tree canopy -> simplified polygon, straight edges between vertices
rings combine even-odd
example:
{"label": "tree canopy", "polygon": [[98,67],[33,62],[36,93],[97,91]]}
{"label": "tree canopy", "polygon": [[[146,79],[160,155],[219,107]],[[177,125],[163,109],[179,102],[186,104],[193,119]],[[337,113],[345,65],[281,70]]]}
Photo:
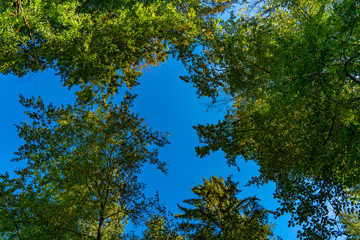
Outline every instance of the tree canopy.
{"label": "tree canopy", "polygon": [[279,213],[290,212],[293,218],[289,225],[299,224],[304,228],[298,236],[313,239],[324,239],[342,233],[336,226],[340,212],[350,204],[349,196],[345,190],[357,187],[359,180],[359,103],[359,30],[359,1],[348,0],[336,1],[300,1],[272,0],[258,2],[247,8],[242,8],[237,16],[233,15],[229,20],[222,22],[222,31],[215,33],[214,37],[203,43],[204,51],[188,58],[189,76],[183,78],[196,86],[200,96],[209,96],[219,103],[223,98],[230,109],[224,119],[217,124],[199,125],[195,127],[203,144],[196,149],[200,156],[205,156],[212,151],[223,150],[229,164],[236,165],[237,157],[242,156],[246,161],[253,160],[260,166],[260,176],[253,179],[252,183],[262,184],[273,180],[277,186],[275,197],[279,198],[281,202]]}
{"label": "tree canopy", "polygon": [[158,65],[166,60],[170,54],[190,48],[196,36],[205,29],[212,28],[217,24],[214,18],[216,14],[223,11],[236,1],[232,0],[223,0],[219,1],[209,0],[202,1],[196,0],[139,1],[119,0],[113,1],[91,0],[61,1],[53,0],[47,1],[9,0],[0,2],[0,72],[4,74],[12,74],[19,76],[32,72],[42,71],[48,68],[54,69],[62,78],[64,85],[71,87],[77,84],[83,90],[77,94],[85,99],[91,98],[97,90],[109,95],[114,94],[124,82],[129,88],[137,84],[137,79],[141,74],[144,67]]}
{"label": "tree canopy", "polygon": [[145,198],[142,191],[144,185],[138,181],[138,177],[144,164],[149,162],[159,168],[162,172],[166,172],[166,165],[157,158],[158,151],[156,147],[161,147],[168,143],[165,136],[158,132],[153,131],[144,125],[143,120],[128,110],[134,97],[128,94],[120,105],[109,102],[98,102],[94,104],[54,107],[53,105],[45,106],[41,99],[26,99],[21,96],[20,103],[30,110],[27,113],[31,121],[18,125],[19,136],[26,142],[18,149],[17,156],[13,161],[26,161],[25,167],[16,172],[15,178],[11,178],[8,174],[2,175],[1,187],[0,216],[0,233],[2,238],[39,239],[43,237],[61,239],[69,238],[74,239],[82,239],[86,237],[92,239],[119,239],[124,230],[124,226],[129,219],[134,223],[144,222],[149,214],[158,213],[152,206],[153,202]]}
{"label": "tree canopy", "polygon": [[[211,97],[214,104],[226,104],[229,109],[224,119],[215,124],[199,125],[195,127],[202,143],[196,150],[200,158],[217,150],[224,151],[229,165],[238,165],[239,156],[260,166],[260,175],[252,179],[248,184],[264,184],[270,181],[276,182],[275,196],[281,202],[277,214],[291,213],[292,218],[288,226],[301,225],[298,237],[310,239],[326,239],[344,234],[357,236],[359,200],[357,192],[359,182],[360,132],[359,118],[360,50],[360,0],[264,0],[240,3],[239,13],[221,21],[217,16],[236,4],[237,0],[147,0],[141,1],[119,0],[5,0],[0,2],[0,73],[21,76],[51,68],[60,76],[65,86],[78,88],[76,103],[72,106],[45,106],[41,99],[20,99],[21,104],[30,110],[26,113],[32,122],[18,125],[19,136],[26,142],[18,149],[16,161],[26,161],[26,166],[15,173],[15,177],[3,173],[0,184],[0,234],[3,238],[38,239],[45,235],[56,238],[75,238],[115,239],[122,234],[127,220],[145,221],[145,215],[153,210],[142,194],[143,186],[137,179],[145,162],[155,164],[161,171],[166,172],[166,164],[157,158],[157,147],[161,147],[168,142],[163,135],[148,128],[138,116],[130,112],[132,96],[128,94],[120,105],[113,103],[112,97],[123,84],[130,88],[138,84],[138,78],[146,67],[159,65],[172,56],[182,60],[190,73],[182,79],[197,87],[199,96]],[[235,196],[238,191],[234,182],[215,177],[192,189],[200,198],[186,200],[194,209],[179,206],[183,213],[179,217],[191,221],[181,226],[191,232],[190,237],[233,239],[243,236],[233,226],[261,239],[267,239],[271,232],[263,218],[251,217],[255,209],[260,209],[255,198],[240,200]],[[170,228],[163,216],[157,216],[147,221],[149,231],[144,234],[150,238],[154,235],[183,238]],[[241,224],[249,219],[256,222],[249,224],[262,233],[258,236]]]}
{"label": "tree canopy", "polygon": [[194,47],[193,43],[205,31],[209,33],[218,26],[215,16],[236,2],[232,0],[210,0],[130,1],[126,0],[112,1],[84,0],[76,1],[9,0],[0,2],[0,72],[20,77],[32,72],[43,71],[50,68],[60,75],[65,86],[79,86],[78,99],[74,106],[63,106],[59,108],[52,105],[46,106],[39,100],[21,98],[21,104],[31,109],[28,114],[33,123],[18,125],[19,135],[26,143],[19,148],[17,161],[26,160],[26,167],[16,172],[15,178],[7,174],[2,175],[1,188],[1,235],[6,238],[38,239],[44,236],[59,238],[118,238],[122,233],[127,219],[134,221],[145,221],[144,214],[151,210],[142,193],[143,185],[136,180],[146,162],[154,164],[164,172],[166,164],[157,160],[157,150],[152,148],[162,146],[168,142],[162,135],[147,128],[140,119],[129,111],[132,97],[128,95],[120,106],[112,103],[111,98],[123,84],[130,88],[138,84],[137,79],[142,73],[143,68],[158,65],[166,60],[170,54],[176,55]]}

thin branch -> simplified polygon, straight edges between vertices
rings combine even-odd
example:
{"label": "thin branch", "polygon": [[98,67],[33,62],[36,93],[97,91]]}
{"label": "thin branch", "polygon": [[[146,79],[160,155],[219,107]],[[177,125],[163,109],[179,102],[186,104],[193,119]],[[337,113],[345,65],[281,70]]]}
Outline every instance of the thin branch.
{"label": "thin branch", "polygon": [[238,58],[244,62],[244,63],[253,65],[254,66],[266,72],[266,73],[271,74],[271,71],[262,66],[259,65],[253,62],[249,61],[244,58],[238,56]]}
{"label": "thin branch", "polygon": [[358,80],[353,76],[346,71],[346,67],[344,70],[345,75],[351,79],[353,81],[359,84],[360,84],[360,81]]}
{"label": "thin branch", "polygon": [[272,73],[267,69],[257,64],[252,62],[247,62],[249,63],[260,69],[261,69],[267,73],[270,74]]}
{"label": "thin branch", "polygon": [[186,2],[185,4],[183,0],[180,0],[182,5],[183,5],[187,13],[189,13],[188,9],[186,5]]}
{"label": "thin branch", "polygon": [[58,135],[54,128],[52,127],[50,123],[48,123],[48,120],[47,122],[45,118],[42,114],[42,119],[44,123],[49,127],[52,132],[53,135],[55,135],[56,139],[59,141],[60,145],[66,153],[70,155],[71,153],[71,151],[67,149],[61,139]]}
{"label": "thin branch", "polygon": [[302,11],[303,16],[308,20],[312,19],[311,18],[311,16],[307,13],[305,9],[304,9],[300,6],[297,7]]}
{"label": "thin branch", "polygon": [[18,238],[21,240],[22,240],[21,236],[20,235],[19,229],[17,224],[15,224]]}
{"label": "thin branch", "polygon": [[32,42],[33,44],[34,42],[34,41],[31,35],[31,28],[25,17],[23,10],[22,4],[21,0],[17,0],[17,14],[21,16],[24,22],[26,27],[27,27],[28,35]]}
{"label": "thin branch", "polygon": [[332,119],[332,124],[329,131],[327,136],[323,144],[323,146],[325,146],[330,138],[335,124],[335,122],[336,114]]}
{"label": "thin branch", "polygon": [[119,214],[120,213],[124,213],[124,209],[120,209],[122,210],[116,211],[116,212],[106,216],[103,218],[106,220],[114,216]]}
{"label": "thin branch", "polygon": [[351,62],[351,61],[360,56],[360,52],[357,53],[357,54],[350,58],[345,62],[344,70],[344,74],[348,77],[353,81],[359,84],[360,84],[360,81],[349,73],[347,70],[348,66]]}

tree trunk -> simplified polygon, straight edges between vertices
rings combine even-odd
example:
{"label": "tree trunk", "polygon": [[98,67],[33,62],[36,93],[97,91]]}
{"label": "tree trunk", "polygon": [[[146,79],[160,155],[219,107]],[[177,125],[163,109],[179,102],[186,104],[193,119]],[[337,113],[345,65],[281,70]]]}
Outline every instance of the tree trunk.
{"label": "tree trunk", "polygon": [[97,238],[95,239],[100,240],[102,239],[103,224],[104,220],[104,219],[102,215],[102,211],[101,214],[99,221],[97,234]]}

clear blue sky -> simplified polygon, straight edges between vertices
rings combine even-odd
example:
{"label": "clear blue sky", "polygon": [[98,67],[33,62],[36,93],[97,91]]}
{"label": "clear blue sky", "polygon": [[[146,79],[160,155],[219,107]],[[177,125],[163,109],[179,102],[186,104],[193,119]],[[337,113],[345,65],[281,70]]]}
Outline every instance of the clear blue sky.
{"label": "clear blue sky", "polygon": [[[196,131],[191,127],[200,123],[216,122],[224,116],[224,111],[214,110],[206,111],[210,100],[197,98],[195,89],[190,85],[180,80],[178,76],[186,74],[185,70],[180,63],[170,59],[166,64],[148,69],[140,79],[140,85],[132,90],[139,95],[135,101],[134,112],[140,113],[141,117],[145,118],[146,124],[157,130],[170,133],[171,144],[160,150],[160,158],[169,164],[168,176],[163,174],[151,166],[144,169],[141,180],[147,184],[147,194],[153,194],[158,190],[160,194],[160,200],[174,213],[178,213],[177,204],[186,199],[193,197],[191,190],[192,187],[202,182],[203,177],[209,177],[214,174],[225,178],[233,174],[233,179],[239,182],[242,192],[239,196],[241,198],[256,195],[267,209],[275,210],[278,205],[273,198],[274,184],[270,183],[259,189],[255,187],[243,187],[251,177],[257,175],[258,167],[253,163],[246,163],[241,159],[239,159],[241,171],[228,167],[221,152],[215,153],[206,158],[200,159],[196,156],[194,148],[199,143]],[[18,103],[19,93],[23,94],[27,98],[40,95],[46,103],[52,102],[56,104],[72,104],[75,97],[74,92],[63,87],[59,77],[54,75],[54,71],[47,71],[41,74],[30,74],[20,79],[15,77],[0,75],[0,79],[3,90],[0,96],[0,111],[1,115],[0,122],[0,150],[1,154],[0,169],[2,173],[6,171],[12,172],[21,166],[17,163],[11,163],[10,159],[14,157],[14,153],[23,141],[18,138],[14,124],[25,121],[24,108]],[[276,225],[274,233],[286,240],[296,239],[296,229],[287,227],[288,216],[284,216],[274,221]]]}

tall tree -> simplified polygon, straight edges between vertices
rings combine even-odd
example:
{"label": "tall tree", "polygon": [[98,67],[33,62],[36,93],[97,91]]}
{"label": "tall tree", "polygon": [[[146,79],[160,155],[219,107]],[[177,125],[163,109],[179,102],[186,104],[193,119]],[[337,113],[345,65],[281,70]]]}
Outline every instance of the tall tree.
{"label": "tall tree", "polygon": [[134,96],[128,94],[119,106],[109,101],[97,101],[84,105],[77,102],[74,106],[66,106],[56,107],[52,105],[45,106],[41,99],[26,99],[21,96],[20,103],[28,109],[27,114],[31,121],[18,125],[19,136],[24,140],[24,144],[18,149],[17,156],[13,161],[26,161],[25,167],[15,172],[15,177],[11,178],[9,174],[4,174],[0,183],[0,237],[6,239],[43,239],[44,235],[48,239],[82,239],[86,237],[92,239],[119,239],[124,230],[124,225],[129,219],[136,224],[147,218],[145,214],[150,214],[157,209],[151,208],[151,201],[145,198],[142,191],[145,186],[137,180],[144,164],[149,163],[154,165],[162,171],[166,173],[166,164],[157,158],[158,152],[157,147],[163,147],[167,142],[166,137],[160,133],[153,131],[144,125],[143,119],[130,112],[131,107]]}
{"label": "tall tree", "polygon": [[233,182],[230,177],[226,181],[221,177],[213,176],[209,179],[204,178],[203,183],[191,189],[197,196],[197,198],[185,200],[183,202],[191,206],[190,208],[178,205],[180,209],[184,213],[176,215],[176,217],[185,220],[180,225],[180,229],[187,233],[190,239],[237,239],[241,240],[250,239],[268,239],[272,235],[271,227],[267,221],[267,217],[270,212],[266,210],[258,203],[258,199],[254,197],[250,197],[242,200],[235,197],[240,191],[237,187],[237,183]]}
{"label": "tall tree", "polygon": [[135,221],[141,212],[139,203],[143,186],[137,182],[137,176],[145,162],[153,163],[164,171],[164,164],[155,159],[157,152],[149,150],[151,146],[161,146],[166,142],[162,137],[143,126],[138,118],[128,112],[128,99],[120,106],[98,102],[94,105],[81,105],[93,101],[100,95],[103,100],[114,94],[123,83],[130,87],[136,85],[144,67],[158,65],[168,59],[168,54],[194,48],[193,44],[195,36],[216,26],[215,15],[223,11],[236,1],[230,0],[204,0],[134,1],[122,0],[114,1],[92,0],[59,1],[55,0],[9,0],[0,2],[0,73],[19,76],[51,68],[59,75],[66,86],[71,87],[77,84],[81,90],[77,92],[79,99],[75,107],[45,107],[41,101],[35,102],[22,99],[22,103],[36,110],[28,115],[34,120],[32,125],[23,124],[19,126],[20,136],[24,138],[25,144],[19,150],[19,160],[27,159],[28,163],[24,169],[17,172],[17,178],[10,178],[8,174],[3,175],[1,184],[2,196],[1,214],[6,217],[1,219],[1,233],[7,238],[40,238],[45,235],[56,238],[80,238],[86,236],[99,239],[105,236],[110,237],[119,235],[122,230],[122,220],[131,216]]}
{"label": "tall tree", "polygon": [[237,157],[242,156],[246,161],[253,160],[260,166],[260,177],[253,179],[252,183],[262,184],[273,180],[277,186],[275,197],[281,200],[280,213],[288,212],[292,214],[290,225],[299,224],[304,228],[298,236],[313,239],[325,239],[342,233],[335,225],[340,212],[350,204],[349,196],[345,190],[355,187],[359,182],[360,117],[359,98],[360,29],[359,24],[360,10],[360,2],[352,0],[329,0],[325,1],[291,0],[272,0],[268,1],[257,1],[249,11],[240,9],[239,14],[222,23],[222,31],[214,32],[214,36],[203,43],[204,51],[187,59],[190,75],[183,78],[197,86],[200,95],[214,97],[214,102],[223,98],[230,108],[225,118],[217,124],[200,125],[195,127],[203,144],[196,150],[201,157],[220,149],[225,152],[228,163],[236,165]]}
{"label": "tall tree", "polygon": [[219,1],[209,0],[202,1],[196,0],[137,1],[119,0],[114,1],[92,0],[59,1],[55,0],[39,0],[35,1],[23,0],[9,0],[0,2],[0,72],[4,74],[13,74],[17,76],[22,76],[27,73],[41,71],[48,68],[53,69],[61,76],[65,86],[81,85],[82,91],[78,92],[79,96],[87,100],[97,91],[103,91],[110,95],[117,92],[118,87],[124,83],[129,87],[136,85],[144,67],[158,65],[166,60],[172,51],[183,51],[191,47],[195,37],[205,29],[215,26],[214,16],[223,11],[236,1],[232,0],[223,0]]}

